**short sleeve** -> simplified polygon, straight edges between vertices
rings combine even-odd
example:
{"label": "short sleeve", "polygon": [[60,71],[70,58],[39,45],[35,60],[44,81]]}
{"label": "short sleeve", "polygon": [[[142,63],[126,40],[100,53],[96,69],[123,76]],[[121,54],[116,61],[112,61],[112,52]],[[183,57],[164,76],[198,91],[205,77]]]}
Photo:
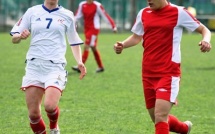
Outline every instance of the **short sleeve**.
{"label": "short sleeve", "polygon": [[144,30],[143,26],[142,17],[143,10],[144,9],[140,10],[137,16],[134,24],[131,30],[132,32],[140,36],[142,36],[144,34]]}
{"label": "short sleeve", "polygon": [[10,33],[12,35],[15,33],[20,33],[26,29],[30,30],[30,26],[31,22],[30,21],[32,10],[32,8],[29,8],[25,13],[13,27]]}
{"label": "short sleeve", "polygon": [[72,13],[70,21],[71,21],[69,27],[68,26],[67,31],[66,35],[67,33],[67,38],[69,43],[71,46],[83,44],[83,42],[79,36],[76,30],[75,22],[73,13]]}
{"label": "short sleeve", "polygon": [[178,20],[179,26],[183,27],[190,31],[194,31],[200,26],[200,22],[192,15],[184,8],[179,8],[179,18]]}

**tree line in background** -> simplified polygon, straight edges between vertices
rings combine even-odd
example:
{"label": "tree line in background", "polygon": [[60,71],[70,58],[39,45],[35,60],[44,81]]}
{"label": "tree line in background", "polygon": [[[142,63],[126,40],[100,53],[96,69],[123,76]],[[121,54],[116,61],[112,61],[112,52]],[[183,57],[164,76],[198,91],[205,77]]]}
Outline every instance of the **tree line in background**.
{"label": "tree line in background", "polygon": [[[139,10],[146,6],[147,6],[147,1],[139,0],[97,0],[97,1],[102,3],[104,6],[106,10],[114,19],[119,27],[119,30],[129,30],[134,22],[137,14]],[[27,9],[28,8],[34,5],[43,3],[45,1],[43,0],[0,0],[0,31],[7,31],[8,27],[10,28],[15,22],[13,21],[17,21],[21,16]],[[214,19],[213,16],[215,16],[215,0],[169,0],[171,3],[186,7],[191,6],[195,7],[197,10],[197,18],[200,15],[204,17],[205,18],[201,20],[206,26],[207,24],[209,19],[207,18],[209,14],[210,18]],[[78,5],[82,0],[59,0],[59,4],[70,10],[74,12],[78,9]],[[211,24],[215,23],[213,21],[211,22],[210,20],[210,24]],[[106,27],[105,25],[104,28]]]}

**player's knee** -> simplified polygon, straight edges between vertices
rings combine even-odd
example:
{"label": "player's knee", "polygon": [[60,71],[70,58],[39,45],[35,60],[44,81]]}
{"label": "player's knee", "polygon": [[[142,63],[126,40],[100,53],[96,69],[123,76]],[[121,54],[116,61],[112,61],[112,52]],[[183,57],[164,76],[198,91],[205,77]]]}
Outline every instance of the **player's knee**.
{"label": "player's knee", "polygon": [[168,113],[162,112],[155,112],[154,117],[155,115],[155,122],[166,122],[167,121]]}
{"label": "player's knee", "polygon": [[44,104],[45,110],[45,111],[50,112],[54,111],[56,109],[56,105],[51,103],[46,103]]}
{"label": "player's knee", "polygon": [[38,118],[42,115],[41,114],[39,107],[38,108],[34,108],[32,107],[28,109],[29,114],[29,118]]}
{"label": "player's knee", "polygon": [[29,113],[29,120],[32,122],[38,122],[36,121],[40,120],[41,116],[41,114],[39,113]]}

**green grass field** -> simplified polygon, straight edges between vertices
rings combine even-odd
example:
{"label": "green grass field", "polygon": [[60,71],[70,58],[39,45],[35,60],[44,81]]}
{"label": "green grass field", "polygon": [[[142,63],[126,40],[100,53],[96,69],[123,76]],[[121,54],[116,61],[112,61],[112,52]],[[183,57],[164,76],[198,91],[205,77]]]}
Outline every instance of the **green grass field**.
{"label": "green grass field", "polygon": [[[99,37],[99,47],[105,68],[105,73],[96,74],[95,71],[97,67],[92,52],[86,64],[88,72],[86,76],[83,80],[79,80],[79,74],[71,70],[70,67],[76,64],[69,47],[66,55],[68,63],[66,68],[69,72],[68,83],[60,102],[61,113],[59,123],[62,134],[154,134],[154,126],[150,119],[144,103],[141,80],[141,61],[143,49],[141,45],[128,49],[124,50],[121,55],[116,55],[113,50],[113,45],[116,41],[120,41],[126,38],[130,34],[101,34]],[[201,36],[197,34],[184,34],[181,45],[182,57],[182,74],[180,92],[178,97],[179,105],[173,107],[171,113],[175,115],[181,120],[189,120],[193,122],[193,126],[191,134],[215,134],[215,59],[215,52],[213,48],[210,53],[201,53],[198,46]],[[0,78],[0,104],[0,134],[32,134],[29,124],[24,92],[19,90],[24,72],[25,62],[25,57],[29,44],[29,40],[24,41],[20,44],[16,45],[12,44],[9,34],[0,34],[0,69],[1,73]],[[42,106],[43,117],[48,125],[48,121]],[[215,39],[213,34],[212,44],[215,44]]]}

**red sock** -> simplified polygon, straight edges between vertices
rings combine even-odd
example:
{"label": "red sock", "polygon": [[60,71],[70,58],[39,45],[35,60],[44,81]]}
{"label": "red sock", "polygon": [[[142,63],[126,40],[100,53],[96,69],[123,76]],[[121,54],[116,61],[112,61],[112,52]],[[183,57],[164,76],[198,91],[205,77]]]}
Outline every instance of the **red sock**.
{"label": "red sock", "polygon": [[169,128],[168,123],[164,122],[157,122],[159,123],[155,124],[155,128],[156,130],[155,134],[169,134]]}
{"label": "red sock", "polygon": [[87,51],[86,49],[83,53],[82,58],[83,63],[85,63],[88,57],[89,53],[88,49]]}
{"label": "red sock", "polygon": [[94,53],[94,57],[96,61],[99,68],[103,68],[103,65],[101,59],[100,54],[98,50],[94,51],[96,52],[92,52]]}
{"label": "red sock", "polygon": [[49,124],[50,128],[51,129],[57,128],[57,124],[59,115],[60,112],[58,107],[52,112],[45,111],[47,112],[48,119],[49,117],[50,125]]}
{"label": "red sock", "polygon": [[169,128],[171,132],[174,132],[182,134],[187,134],[188,130],[188,126],[183,122],[180,122],[175,116],[171,115],[170,114],[168,118]]}
{"label": "red sock", "polygon": [[45,124],[42,118],[42,117],[37,118],[35,119],[31,119],[29,116],[30,121],[30,125],[32,130],[35,134],[46,134],[46,129],[45,131],[46,127],[45,129]]}

